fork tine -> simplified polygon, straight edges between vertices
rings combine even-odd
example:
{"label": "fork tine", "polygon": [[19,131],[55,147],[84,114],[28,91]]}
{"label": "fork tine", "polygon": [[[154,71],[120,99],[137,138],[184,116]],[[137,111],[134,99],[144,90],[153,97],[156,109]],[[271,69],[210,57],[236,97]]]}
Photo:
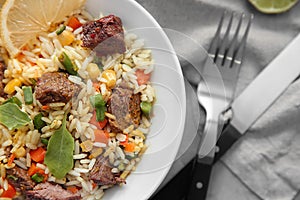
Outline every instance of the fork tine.
{"label": "fork tine", "polygon": [[228,68],[232,66],[233,58],[236,46],[237,46],[238,41],[238,37],[240,30],[243,19],[246,16],[243,14],[241,14],[236,30],[234,35],[231,41],[231,43],[227,52],[226,51],[224,55],[224,59],[223,66],[227,68]]}
{"label": "fork tine", "polygon": [[216,55],[219,44],[220,38],[220,34],[223,24],[224,19],[226,14],[226,11],[224,11],[221,18],[216,32],[211,42],[211,44],[208,51],[209,56],[214,60]]}
{"label": "fork tine", "polygon": [[226,31],[223,37],[222,42],[219,49],[218,50],[215,58],[215,62],[217,66],[221,66],[223,62],[225,52],[227,47],[229,43],[229,36],[232,25],[234,13],[232,12],[228,23]]}
{"label": "fork tine", "polygon": [[244,54],[244,52],[246,44],[247,39],[250,29],[254,16],[252,13],[249,18],[249,20],[244,34],[241,40],[240,46],[239,47],[235,53],[233,57],[233,60],[232,67],[235,67],[237,65],[241,65]]}

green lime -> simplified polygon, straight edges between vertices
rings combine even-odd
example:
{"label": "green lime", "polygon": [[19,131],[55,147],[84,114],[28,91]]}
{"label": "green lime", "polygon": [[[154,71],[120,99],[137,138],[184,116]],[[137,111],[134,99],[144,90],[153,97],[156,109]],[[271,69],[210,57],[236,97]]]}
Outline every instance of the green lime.
{"label": "green lime", "polygon": [[275,14],[284,12],[288,10],[294,6],[298,1],[299,0],[249,0],[249,1],[255,8],[261,12],[269,14]]}

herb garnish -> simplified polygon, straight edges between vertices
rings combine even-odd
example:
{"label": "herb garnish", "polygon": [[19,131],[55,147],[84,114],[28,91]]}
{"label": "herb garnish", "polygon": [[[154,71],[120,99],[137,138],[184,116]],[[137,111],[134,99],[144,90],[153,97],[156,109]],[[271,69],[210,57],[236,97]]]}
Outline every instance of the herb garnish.
{"label": "herb garnish", "polygon": [[28,115],[28,114],[20,110],[20,109],[17,104],[9,102],[8,103],[2,104],[0,107],[0,122],[10,130],[20,128],[28,124],[31,120]]}
{"label": "herb garnish", "polygon": [[47,165],[50,171],[53,175],[54,176],[59,179],[63,178],[73,167],[74,163],[73,158],[74,143],[74,139],[67,129],[66,126],[66,122],[67,114],[65,114],[62,125],[51,137],[48,143],[47,150],[45,157],[44,163]]}

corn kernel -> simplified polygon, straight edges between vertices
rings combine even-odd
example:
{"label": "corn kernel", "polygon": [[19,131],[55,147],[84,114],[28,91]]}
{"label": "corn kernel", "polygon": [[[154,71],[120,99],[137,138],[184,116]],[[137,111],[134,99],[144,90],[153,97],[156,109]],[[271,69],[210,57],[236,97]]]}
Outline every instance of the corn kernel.
{"label": "corn kernel", "polygon": [[96,79],[100,74],[100,70],[97,64],[93,63],[89,63],[87,67],[87,71],[91,79]]}
{"label": "corn kernel", "polygon": [[27,151],[23,148],[25,147],[21,147],[17,149],[14,153],[16,157],[16,158],[20,158],[25,156],[26,152]]}
{"label": "corn kernel", "polygon": [[13,79],[9,81],[6,85],[4,89],[4,92],[8,94],[13,94],[11,93],[15,92],[15,86],[16,86],[20,87],[22,84],[22,82],[18,79]]}
{"label": "corn kernel", "polygon": [[66,30],[64,31],[58,36],[58,40],[59,40],[62,46],[70,45],[75,39],[75,37],[73,33],[69,31]]}
{"label": "corn kernel", "polygon": [[116,133],[109,133],[109,135],[112,139],[112,137],[116,137]]}
{"label": "corn kernel", "polygon": [[115,71],[111,70],[105,70],[102,74],[102,78],[103,78],[108,82],[104,83],[106,84],[108,88],[113,88],[115,86],[116,82],[116,75]]}
{"label": "corn kernel", "polygon": [[99,155],[103,153],[103,149],[101,148],[95,148],[97,149],[93,149],[92,152],[89,157],[90,159],[98,157]]}
{"label": "corn kernel", "polygon": [[83,142],[80,144],[80,146],[83,152],[88,152],[92,150],[93,148],[93,142],[91,140],[87,140]]}

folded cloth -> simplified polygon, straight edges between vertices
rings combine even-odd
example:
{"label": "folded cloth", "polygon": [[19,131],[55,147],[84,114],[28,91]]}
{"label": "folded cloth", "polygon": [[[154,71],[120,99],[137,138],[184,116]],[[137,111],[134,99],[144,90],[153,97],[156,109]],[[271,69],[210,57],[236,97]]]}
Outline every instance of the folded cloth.
{"label": "folded cloth", "polygon": [[[300,120],[300,81],[295,81],[288,89],[276,102],[231,149],[227,153],[222,159],[225,164],[239,179],[245,185],[253,192],[262,199],[283,200],[292,200],[300,189],[300,133],[300,123],[297,122]],[[300,31],[300,3],[287,13],[275,15],[269,15],[261,14],[245,0],[178,0],[166,1],[154,0],[150,1],[144,0],[136,0],[140,3],[153,15],[164,28],[174,29],[187,35],[207,49],[212,38],[215,32],[220,18],[224,10],[236,11],[238,13],[254,13],[254,19],[249,36],[246,49],[246,53],[240,75],[237,91],[237,96],[257,75]],[[193,53],[193,49],[183,44],[182,48],[187,52]],[[174,171],[180,171],[180,167],[173,170],[173,175],[175,175]],[[240,196],[235,199],[244,199]],[[222,191],[217,188],[215,192]],[[288,68],[288,62],[287,65],[282,67]],[[185,145],[184,141],[181,145]],[[226,187],[225,183],[222,187]]]}
{"label": "folded cloth", "polygon": [[239,140],[227,153],[222,159],[227,166],[253,191],[258,194],[261,198],[268,200],[290,200],[295,197],[300,188],[300,133],[300,125],[299,121],[300,117],[300,79],[293,84],[289,88],[253,126],[242,139]]}

